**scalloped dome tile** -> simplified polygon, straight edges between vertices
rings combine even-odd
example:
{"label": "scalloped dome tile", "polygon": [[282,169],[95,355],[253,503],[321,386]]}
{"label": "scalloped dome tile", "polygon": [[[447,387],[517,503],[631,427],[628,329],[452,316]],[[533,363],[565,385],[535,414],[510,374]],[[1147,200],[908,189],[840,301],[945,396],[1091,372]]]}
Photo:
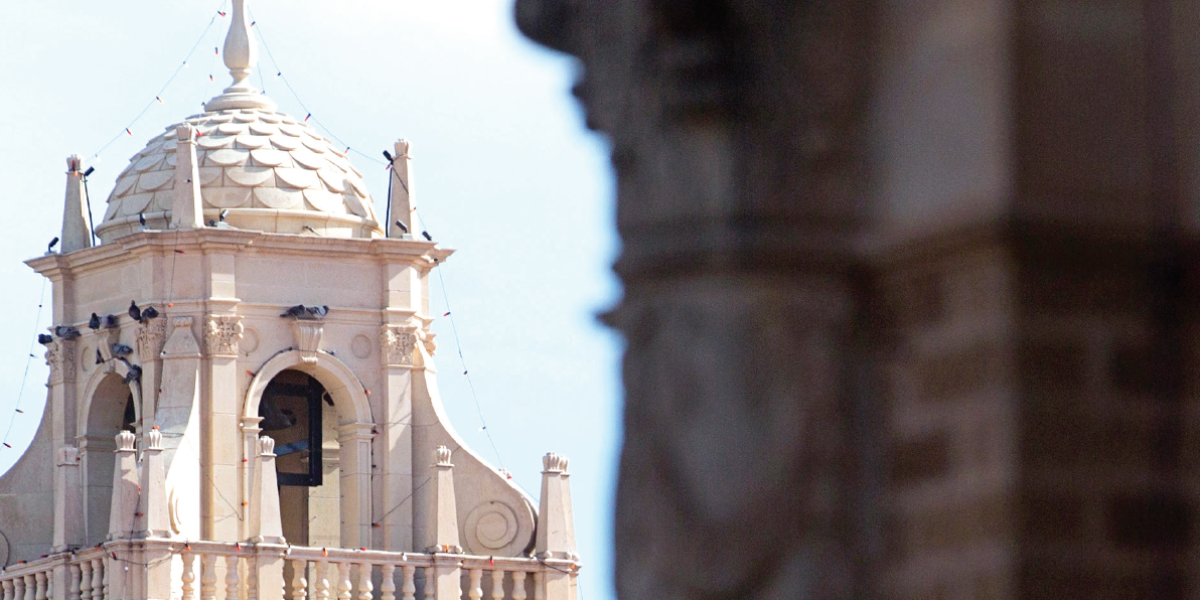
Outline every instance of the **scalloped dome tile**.
{"label": "scalloped dome tile", "polygon": [[327,168],[322,168],[316,172],[320,178],[332,192],[343,193],[346,187],[344,174],[335,172],[331,169]]}
{"label": "scalloped dome tile", "polygon": [[300,126],[292,124],[280,124],[279,127],[280,132],[291,137],[302,137],[303,130]]}
{"label": "scalloped dome tile", "polygon": [[235,115],[234,120],[241,123],[250,123],[257,122],[258,118],[256,114],[252,111],[248,111],[243,113]]}
{"label": "scalloped dome tile", "polygon": [[361,181],[357,179],[347,177],[346,181],[360,197],[365,198],[369,196],[365,187]]}
{"label": "scalloped dome tile", "polygon": [[138,190],[144,192],[154,191],[160,189],[169,182],[173,181],[175,172],[170,170],[165,171],[157,171],[140,174],[138,181]]}
{"label": "scalloped dome tile", "polygon": [[249,149],[259,149],[269,144],[269,138],[261,136],[256,136],[248,133],[244,133],[236,136],[236,141],[241,147]]}
{"label": "scalloped dome tile", "polygon": [[235,166],[226,168],[225,173],[226,177],[235,184],[246,187],[253,187],[262,185],[265,182],[274,177],[275,170],[270,167],[247,166],[241,167]]}
{"label": "scalloped dome tile", "polygon": [[173,125],[167,127],[166,132],[161,136],[165,139],[176,139],[177,133],[176,128],[177,126]]}
{"label": "scalloped dome tile", "polygon": [[266,123],[275,124],[281,123],[284,119],[279,114],[273,114],[265,113],[260,115],[260,120]]}
{"label": "scalloped dome tile", "polygon": [[168,167],[172,169],[176,166],[177,162],[177,156],[174,152],[170,154],[167,154],[162,167],[166,168]]}
{"label": "scalloped dome tile", "polygon": [[351,192],[347,192],[341,196],[346,206],[352,214],[360,217],[369,218],[370,214],[362,200],[358,196]]}
{"label": "scalloped dome tile", "polygon": [[249,125],[250,132],[256,135],[265,136],[272,136],[278,133],[278,127],[270,123],[256,122]]}
{"label": "scalloped dome tile", "polygon": [[202,199],[207,203],[217,208],[238,208],[248,203],[252,195],[252,188],[238,187],[212,187],[206,188],[202,187]]}
{"label": "scalloped dome tile", "polygon": [[165,155],[161,154],[156,154],[140,158],[135,164],[135,170],[141,172],[147,171],[161,163]]}
{"label": "scalloped dome tile", "polygon": [[234,142],[235,137],[231,136],[204,136],[196,139],[196,144],[199,148],[206,149],[216,149],[228,147]]}
{"label": "scalloped dome tile", "polygon": [[314,170],[319,169],[328,162],[321,156],[303,149],[294,151],[290,153],[291,158],[303,167]]}
{"label": "scalloped dome tile", "polygon": [[303,195],[301,190],[282,188],[252,188],[253,194],[256,200],[267,208],[280,209],[289,209],[301,207],[303,203]]}
{"label": "scalloped dome tile", "polygon": [[225,135],[231,135],[235,136],[244,133],[247,129],[247,125],[240,123],[223,123],[217,127],[217,131]]}
{"label": "scalloped dome tile", "polygon": [[224,170],[222,167],[201,167],[198,169],[200,181],[202,186],[210,185],[216,182],[220,182],[220,178]]}
{"label": "scalloped dome tile", "polygon": [[199,115],[195,118],[204,118],[208,121],[214,123],[227,123],[233,120],[233,114],[216,114],[211,116],[203,115]]}
{"label": "scalloped dome tile", "polygon": [[270,138],[271,143],[277,148],[290,151],[299,149],[302,145],[298,138],[294,138],[277,135]]}
{"label": "scalloped dome tile", "polygon": [[173,207],[174,197],[174,193],[173,189],[165,189],[154,192],[154,206],[161,211],[170,211]]}
{"label": "scalloped dome tile", "polygon": [[145,211],[153,198],[154,193],[140,193],[128,195],[122,198],[121,203],[121,213],[128,216],[132,216]]}
{"label": "scalloped dome tile", "polygon": [[284,114],[280,115],[282,123],[293,124],[297,123],[297,121],[294,117]]}
{"label": "scalloped dome tile", "polygon": [[314,188],[315,189],[305,189],[303,192],[304,197],[314,209],[322,212],[341,213],[346,212],[341,195]]}
{"label": "scalloped dome tile", "polygon": [[224,166],[229,166],[241,164],[245,162],[249,156],[249,152],[247,151],[232,149],[221,149],[207,152],[206,159],[209,163]]}
{"label": "scalloped dome tile", "polygon": [[112,193],[115,198],[123,195],[130,191],[137,182],[138,177],[134,175],[125,177],[121,177],[117,182]]}
{"label": "scalloped dome tile", "polygon": [[177,147],[178,142],[175,138],[170,140],[164,140],[163,144],[161,148],[163,152],[173,152]]}
{"label": "scalloped dome tile", "polygon": [[301,139],[303,145],[313,152],[320,153],[326,153],[329,149],[329,145],[309,137],[305,137]]}
{"label": "scalloped dome tile", "polygon": [[285,186],[302,189],[313,188],[317,186],[317,177],[315,171],[295,168],[276,168],[275,173]]}
{"label": "scalloped dome tile", "polygon": [[266,166],[280,166],[290,163],[288,153],[278,150],[264,148],[260,149],[251,150],[250,154],[257,163]]}
{"label": "scalloped dome tile", "polygon": [[102,220],[107,221],[113,219],[117,217],[119,213],[121,205],[120,200],[115,202],[110,202],[107,209],[105,214],[102,218]]}

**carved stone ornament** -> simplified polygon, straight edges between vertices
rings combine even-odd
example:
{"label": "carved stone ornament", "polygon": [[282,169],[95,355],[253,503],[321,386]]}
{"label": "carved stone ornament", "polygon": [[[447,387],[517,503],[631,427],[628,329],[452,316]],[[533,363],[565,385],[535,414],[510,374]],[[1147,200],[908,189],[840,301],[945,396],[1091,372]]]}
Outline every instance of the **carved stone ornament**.
{"label": "carved stone ornament", "polygon": [[238,316],[209,316],[206,322],[205,333],[205,340],[207,352],[211,356],[237,356],[239,342],[243,334],[242,318]]}
{"label": "carved stone ornament", "polygon": [[543,457],[544,473],[566,473],[568,466],[568,457],[552,453],[548,453]]}
{"label": "carved stone ornament", "polygon": [[148,323],[138,326],[136,335],[137,345],[140,359],[143,364],[160,359],[166,337],[167,318],[151,319]]}
{"label": "carved stone ornament", "polygon": [[46,346],[45,359],[50,368],[50,383],[60,383],[64,381],[73,381],[76,362],[75,342],[71,340],[59,340]]}
{"label": "carved stone ornament", "polygon": [[385,325],[381,331],[382,353],[387,365],[401,365],[408,366],[413,364],[413,355],[418,338],[417,333],[417,328],[412,326],[399,326]]}
{"label": "carved stone ornament", "polygon": [[64,446],[58,449],[58,460],[57,464],[60,466],[79,466],[79,449],[72,446]]}
{"label": "carved stone ornament", "polygon": [[440,445],[434,450],[435,466],[444,467],[454,467],[451,462],[452,452],[447,446]]}
{"label": "carved stone ornament", "polygon": [[323,323],[316,321],[294,320],[292,324],[296,347],[300,352],[302,361],[309,364],[316,363],[323,333]]}

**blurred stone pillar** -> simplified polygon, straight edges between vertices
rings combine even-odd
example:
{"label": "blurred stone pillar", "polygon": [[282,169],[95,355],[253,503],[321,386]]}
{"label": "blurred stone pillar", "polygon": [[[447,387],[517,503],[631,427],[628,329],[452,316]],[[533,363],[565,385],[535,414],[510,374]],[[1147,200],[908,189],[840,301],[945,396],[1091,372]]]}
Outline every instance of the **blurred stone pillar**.
{"label": "blurred stone pillar", "polygon": [[1194,598],[1199,594],[1200,406],[1197,397],[1197,267],[1200,263],[1200,43],[1200,5],[1160,0],[1004,0],[938,1],[633,0],[619,4],[564,0],[518,0],[517,23],[534,40],[580,57],[584,73],[575,91],[587,109],[588,125],[611,136],[624,252],[616,267],[626,286],[625,300],[610,318],[630,342],[624,365],[627,402],[617,521],[618,588],[622,598]]}
{"label": "blurred stone pillar", "polygon": [[519,26],[534,40],[581,57],[584,69],[576,91],[586,107],[589,126],[609,134],[618,182],[618,223],[624,250],[616,266],[626,289],[622,305],[607,317],[629,340],[624,363],[625,437],[619,482],[616,532],[617,588],[623,599],[774,598],[846,598],[869,595],[871,556],[855,520],[860,478],[856,472],[852,387],[856,372],[854,332],[860,306],[853,240],[863,222],[864,194],[862,128],[864,122],[869,3],[857,0],[806,2],[520,0],[515,7]]}

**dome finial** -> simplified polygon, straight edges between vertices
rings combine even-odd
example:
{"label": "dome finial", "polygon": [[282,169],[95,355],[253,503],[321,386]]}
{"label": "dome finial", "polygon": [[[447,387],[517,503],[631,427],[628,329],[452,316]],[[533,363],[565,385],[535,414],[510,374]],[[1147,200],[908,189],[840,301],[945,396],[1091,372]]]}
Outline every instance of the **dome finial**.
{"label": "dome finial", "polygon": [[247,0],[232,0],[233,8],[231,16],[231,24],[224,45],[224,63],[229,68],[233,81],[232,85],[205,105],[207,111],[213,111],[244,108],[259,108],[274,110],[276,105],[250,84],[249,79],[257,60],[257,48],[250,31],[251,24],[246,8]]}

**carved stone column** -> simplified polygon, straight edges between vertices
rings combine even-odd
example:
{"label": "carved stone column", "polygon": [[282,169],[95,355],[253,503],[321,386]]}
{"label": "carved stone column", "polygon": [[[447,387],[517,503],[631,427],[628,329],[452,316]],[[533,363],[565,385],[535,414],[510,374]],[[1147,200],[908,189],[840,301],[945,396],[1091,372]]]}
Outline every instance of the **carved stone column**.
{"label": "carved stone column", "polygon": [[618,187],[618,225],[624,249],[615,267],[625,286],[624,303],[608,317],[629,341],[624,363],[625,427],[618,493],[615,543],[618,593],[624,600],[704,598],[851,598],[855,593],[854,564],[868,560],[847,520],[855,503],[853,461],[845,441],[851,430],[851,379],[856,371],[850,336],[857,312],[852,244],[864,203],[861,134],[865,103],[867,2],[848,0],[816,2],[634,0],[616,3],[575,0],[517,0],[517,25],[534,40],[579,57],[585,69],[575,91],[587,110],[587,124],[611,136]]}
{"label": "carved stone column", "polygon": [[418,341],[415,325],[382,325],[380,333],[380,358],[384,368],[384,390],[382,411],[377,428],[376,449],[378,494],[380,505],[376,513],[380,520],[376,535],[381,536],[377,543],[382,550],[405,551],[415,549],[413,545],[413,510],[401,506],[413,497],[413,393],[412,370],[416,345]]}

